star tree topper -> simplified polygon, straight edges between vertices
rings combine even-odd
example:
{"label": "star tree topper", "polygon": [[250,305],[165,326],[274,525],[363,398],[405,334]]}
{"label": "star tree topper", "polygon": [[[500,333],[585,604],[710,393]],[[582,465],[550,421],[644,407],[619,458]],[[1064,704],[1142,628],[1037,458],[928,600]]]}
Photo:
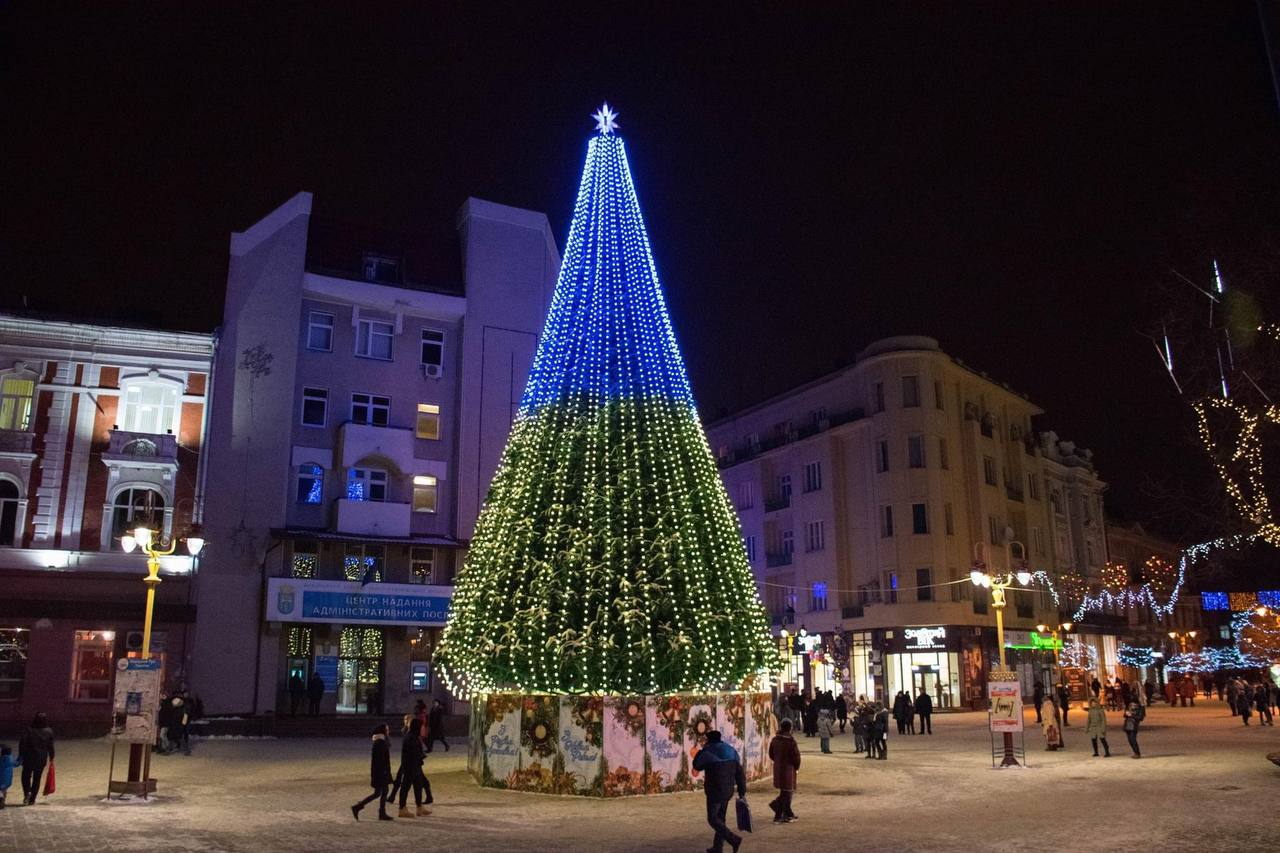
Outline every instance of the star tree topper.
{"label": "star tree topper", "polygon": [[612,111],[606,101],[597,112],[591,116],[597,121],[596,128],[601,135],[606,135],[616,130],[618,126],[615,120],[618,114]]}

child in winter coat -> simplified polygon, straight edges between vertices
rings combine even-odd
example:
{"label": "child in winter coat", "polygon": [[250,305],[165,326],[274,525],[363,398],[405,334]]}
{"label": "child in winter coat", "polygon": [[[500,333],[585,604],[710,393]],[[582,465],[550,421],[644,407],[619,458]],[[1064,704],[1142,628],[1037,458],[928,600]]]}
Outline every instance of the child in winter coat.
{"label": "child in winter coat", "polygon": [[4,808],[8,790],[12,785],[14,768],[20,764],[20,760],[15,760],[12,754],[12,749],[7,745],[0,745],[0,809]]}
{"label": "child in winter coat", "polygon": [[828,710],[822,709],[819,714],[817,726],[820,739],[820,744],[821,752],[825,754],[831,754],[830,743],[831,738],[835,735],[835,724]]}

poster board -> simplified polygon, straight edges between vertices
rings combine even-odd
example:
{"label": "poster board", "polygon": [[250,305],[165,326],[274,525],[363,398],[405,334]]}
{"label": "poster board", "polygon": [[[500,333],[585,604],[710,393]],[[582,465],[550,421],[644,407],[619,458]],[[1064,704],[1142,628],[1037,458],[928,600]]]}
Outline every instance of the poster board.
{"label": "poster board", "polygon": [[114,689],[112,723],[109,739],[118,742],[149,744],[155,742],[157,732],[156,728],[160,691],[161,661],[157,659],[121,658],[116,663],[117,670]]}
{"label": "poster board", "polygon": [[1015,676],[1010,680],[995,680],[996,675],[994,672],[988,685],[990,730],[994,733],[1011,733],[1024,731],[1024,718],[1020,683]]}

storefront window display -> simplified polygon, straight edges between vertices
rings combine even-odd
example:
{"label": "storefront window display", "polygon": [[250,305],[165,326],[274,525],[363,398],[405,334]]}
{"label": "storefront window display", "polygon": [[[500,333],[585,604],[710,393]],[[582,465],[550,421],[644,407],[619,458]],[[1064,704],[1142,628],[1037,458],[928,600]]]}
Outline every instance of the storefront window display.
{"label": "storefront window display", "polygon": [[878,653],[872,650],[872,634],[868,632],[851,632],[849,645],[851,694],[855,697],[864,696],[873,701],[876,697],[876,671],[879,667],[878,661]]}
{"label": "storefront window display", "polygon": [[892,697],[902,690],[914,696],[921,691],[928,692],[938,710],[959,707],[961,692],[960,665],[956,632],[947,626],[921,626],[887,630],[884,635],[884,660],[886,697]]}
{"label": "storefront window display", "polygon": [[109,701],[111,691],[115,635],[114,631],[77,630],[74,637],[70,699],[80,701]]}

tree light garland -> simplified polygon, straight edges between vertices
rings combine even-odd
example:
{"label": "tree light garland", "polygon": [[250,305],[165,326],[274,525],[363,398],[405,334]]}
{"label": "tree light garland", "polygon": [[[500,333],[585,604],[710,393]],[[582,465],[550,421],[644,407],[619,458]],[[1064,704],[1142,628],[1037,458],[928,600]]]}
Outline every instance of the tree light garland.
{"label": "tree light garland", "polygon": [[596,115],[598,134],[590,140],[559,277],[521,402],[456,586],[449,619],[434,659],[442,677],[456,695],[507,690],[531,693],[628,694],[735,689],[762,670],[779,668],[779,661],[733,511],[702,429],[663,296],[615,114],[605,107]]}

